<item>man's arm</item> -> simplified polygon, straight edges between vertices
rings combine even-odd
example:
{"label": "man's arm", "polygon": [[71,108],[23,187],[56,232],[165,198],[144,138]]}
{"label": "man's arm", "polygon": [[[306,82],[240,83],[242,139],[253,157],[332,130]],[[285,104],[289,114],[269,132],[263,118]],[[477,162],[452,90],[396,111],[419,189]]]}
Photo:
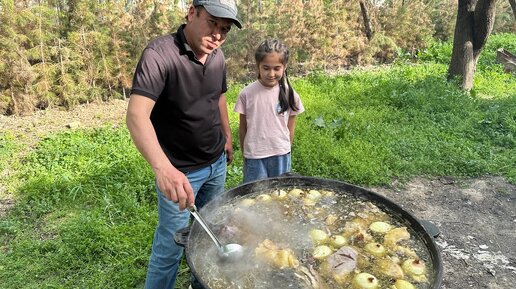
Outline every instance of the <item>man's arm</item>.
{"label": "man's arm", "polygon": [[126,123],[132,139],[136,147],[149,164],[154,172],[159,190],[170,200],[179,204],[180,210],[182,210],[188,205],[194,203],[194,196],[192,188],[186,176],[172,165],[159,144],[150,116],[155,103],[152,99],[136,94],[131,94],[126,117]]}
{"label": "man's arm", "polygon": [[233,157],[232,139],[230,126],[228,113],[227,106],[226,96],[222,93],[219,99],[219,106],[221,122],[222,129],[224,134],[225,134],[226,140],[225,147],[225,151],[227,155],[227,164],[231,164]]}

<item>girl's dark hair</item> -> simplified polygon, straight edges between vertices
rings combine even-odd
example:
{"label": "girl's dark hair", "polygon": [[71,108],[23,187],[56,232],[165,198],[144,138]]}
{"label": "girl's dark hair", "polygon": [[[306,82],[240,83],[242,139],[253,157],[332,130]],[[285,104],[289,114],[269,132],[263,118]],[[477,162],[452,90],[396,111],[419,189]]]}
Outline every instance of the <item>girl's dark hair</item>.
{"label": "girl's dark hair", "polygon": [[[289,56],[289,52],[288,48],[284,43],[279,40],[275,39],[268,39],[261,43],[258,47],[255,52],[255,60],[258,65],[267,55],[267,54],[275,52],[281,55],[281,60],[282,64],[286,66],[288,62]],[[288,79],[286,69],[283,75],[279,82],[280,88],[279,97],[279,101],[281,109],[280,114],[288,110],[289,107],[294,111],[300,110],[295,103],[294,94],[292,87]],[[260,75],[257,76],[260,78]]]}

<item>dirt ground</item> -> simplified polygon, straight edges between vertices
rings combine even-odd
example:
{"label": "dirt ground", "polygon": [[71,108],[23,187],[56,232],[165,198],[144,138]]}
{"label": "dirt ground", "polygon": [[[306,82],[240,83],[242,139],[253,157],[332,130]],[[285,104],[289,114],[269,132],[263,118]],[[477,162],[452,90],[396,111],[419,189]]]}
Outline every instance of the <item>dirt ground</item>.
{"label": "dirt ground", "polygon": [[388,188],[370,188],[374,191],[396,202],[420,219],[430,221],[439,228],[440,234],[435,240],[442,253],[444,269],[443,288],[461,289],[466,288],[480,288],[499,289],[516,288],[516,186],[507,183],[503,178],[488,176],[475,179],[462,179],[446,178],[434,179],[416,178],[405,184],[399,184],[395,182]]}
{"label": "dirt ground", "polygon": [[[516,186],[499,177],[486,176],[474,179],[465,179],[447,178],[431,179],[419,177],[402,184],[395,181],[390,186],[370,189],[394,201],[420,219],[430,221],[439,228],[440,234],[435,240],[442,253],[444,269],[443,288],[457,289],[472,288],[507,289],[516,287]],[[82,105],[71,111],[53,110],[42,111],[31,116],[17,117],[0,116],[0,132],[11,131],[30,147],[46,134],[62,130],[100,126],[108,123],[112,125],[123,125],[124,115],[127,105],[127,101],[119,100],[107,103]],[[0,218],[16,202],[0,183]],[[0,173],[0,181],[10,172],[4,167]]]}

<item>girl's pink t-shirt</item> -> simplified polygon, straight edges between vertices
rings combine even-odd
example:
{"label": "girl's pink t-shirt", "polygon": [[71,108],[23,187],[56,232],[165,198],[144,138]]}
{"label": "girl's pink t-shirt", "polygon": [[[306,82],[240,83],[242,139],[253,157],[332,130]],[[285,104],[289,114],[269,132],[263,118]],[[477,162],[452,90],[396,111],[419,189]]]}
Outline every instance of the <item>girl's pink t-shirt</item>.
{"label": "girl's pink t-shirt", "polygon": [[289,131],[287,127],[289,116],[296,115],[304,112],[304,108],[298,94],[294,91],[295,102],[299,110],[294,112],[290,109],[279,115],[279,85],[272,87],[267,87],[263,85],[257,80],[244,88],[239,95],[235,106],[234,111],[246,116],[247,126],[247,132],[244,141],[244,158],[257,159],[286,154],[291,151]]}

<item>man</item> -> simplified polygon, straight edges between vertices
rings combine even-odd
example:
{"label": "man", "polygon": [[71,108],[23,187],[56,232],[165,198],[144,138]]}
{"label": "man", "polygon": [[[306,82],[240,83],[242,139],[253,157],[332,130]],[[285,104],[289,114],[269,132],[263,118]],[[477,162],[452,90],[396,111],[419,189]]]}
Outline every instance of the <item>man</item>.
{"label": "man", "polygon": [[180,26],[176,33],[158,38],[150,42],[143,52],[136,69],[126,119],[128,128],[135,145],[151,167],[155,175],[156,190],[158,197],[158,225],[155,232],[147,274],[145,288],[174,288],[178,267],[184,250],[173,242],[175,231],[188,226],[190,214],[185,208],[193,204],[201,207],[218,194],[224,191],[226,167],[232,160],[232,143],[225,94],[227,90],[225,58],[220,48],[234,23],[239,29],[242,25],[237,18],[237,9],[233,0],[194,0],[188,11],[186,18],[187,23]]}

